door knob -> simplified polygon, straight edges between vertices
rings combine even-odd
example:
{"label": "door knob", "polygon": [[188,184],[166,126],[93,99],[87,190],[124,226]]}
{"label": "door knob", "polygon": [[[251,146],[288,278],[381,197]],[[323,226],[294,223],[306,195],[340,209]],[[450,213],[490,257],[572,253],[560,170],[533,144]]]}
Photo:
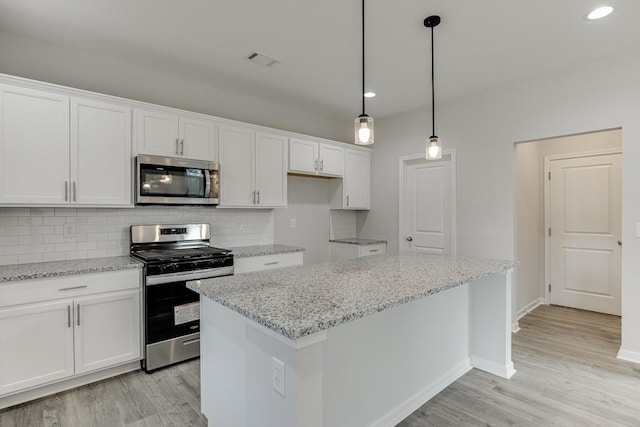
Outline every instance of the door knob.
{"label": "door knob", "polygon": [[406,241],[411,242],[412,242],[413,238],[410,236],[406,238]]}
{"label": "door knob", "polygon": [[622,242],[623,241],[619,240],[617,242],[619,246],[622,246]]}

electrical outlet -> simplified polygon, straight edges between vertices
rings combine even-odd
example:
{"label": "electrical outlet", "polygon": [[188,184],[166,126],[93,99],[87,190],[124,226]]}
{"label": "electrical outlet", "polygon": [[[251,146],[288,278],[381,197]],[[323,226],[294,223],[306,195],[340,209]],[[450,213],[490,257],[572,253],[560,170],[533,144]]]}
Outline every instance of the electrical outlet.
{"label": "electrical outlet", "polygon": [[76,231],[75,224],[71,223],[69,224],[64,224],[63,229],[63,237],[67,238],[71,238],[76,236]]}
{"label": "electrical outlet", "polygon": [[285,397],[285,367],[284,363],[275,357],[272,357],[272,383],[273,389],[277,392],[283,397]]}
{"label": "electrical outlet", "polygon": [[290,221],[290,227],[291,229],[295,229],[296,227],[296,218],[291,218]]}

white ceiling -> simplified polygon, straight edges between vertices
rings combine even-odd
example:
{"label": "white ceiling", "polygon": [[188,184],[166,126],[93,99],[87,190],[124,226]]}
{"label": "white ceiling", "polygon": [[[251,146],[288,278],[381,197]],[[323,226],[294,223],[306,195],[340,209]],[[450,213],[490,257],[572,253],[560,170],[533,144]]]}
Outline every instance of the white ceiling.
{"label": "white ceiling", "polygon": [[[355,117],[360,111],[360,0],[0,0],[0,31],[6,32],[68,48],[86,50],[238,92],[269,99],[274,102],[335,117]],[[438,102],[500,85],[583,64],[640,47],[640,0],[367,0],[367,89],[377,91],[378,97],[367,101],[367,113],[378,118],[426,106],[429,101],[429,32],[422,23],[427,15],[440,14],[443,22],[436,29],[436,89]],[[589,22],[584,18],[591,9],[607,3],[617,8],[611,16],[600,21]],[[253,50],[278,58],[281,62],[269,68],[256,65],[245,59]]]}

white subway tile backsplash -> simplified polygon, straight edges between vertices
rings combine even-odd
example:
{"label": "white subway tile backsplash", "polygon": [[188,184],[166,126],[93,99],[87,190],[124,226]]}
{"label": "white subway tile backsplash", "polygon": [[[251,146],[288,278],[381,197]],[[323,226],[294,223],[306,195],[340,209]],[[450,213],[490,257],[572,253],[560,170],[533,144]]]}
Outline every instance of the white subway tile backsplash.
{"label": "white subway tile backsplash", "polygon": [[[0,265],[45,261],[51,261],[127,255],[129,251],[130,226],[134,224],[158,224],[211,223],[212,244],[223,247],[247,245],[270,244],[274,242],[274,216],[271,210],[214,209],[205,207],[167,207],[149,206],[129,209],[71,208],[0,208]],[[63,236],[63,224],[76,224],[76,236],[68,239]]]}

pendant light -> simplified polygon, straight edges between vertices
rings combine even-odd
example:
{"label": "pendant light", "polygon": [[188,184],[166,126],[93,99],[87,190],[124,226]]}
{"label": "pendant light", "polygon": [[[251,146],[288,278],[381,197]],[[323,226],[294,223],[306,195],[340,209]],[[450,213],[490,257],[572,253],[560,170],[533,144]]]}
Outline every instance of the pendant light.
{"label": "pendant light", "polygon": [[435,91],[434,68],[434,27],[440,24],[441,18],[436,15],[427,17],[424,21],[424,26],[431,29],[431,84],[432,92],[431,90],[432,100],[432,134],[427,141],[425,158],[431,160],[442,159],[442,149],[441,142],[438,136],[436,136],[435,129]]}
{"label": "pendant light", "polygon": [[365,0],[362,0],[362,90],[361,94],[362,98],[362,114],[355,119],[354,128],[355,144],[360,145],[370,145],[374,143],[374,127],[373,118],[367,115],[365,111]]}

